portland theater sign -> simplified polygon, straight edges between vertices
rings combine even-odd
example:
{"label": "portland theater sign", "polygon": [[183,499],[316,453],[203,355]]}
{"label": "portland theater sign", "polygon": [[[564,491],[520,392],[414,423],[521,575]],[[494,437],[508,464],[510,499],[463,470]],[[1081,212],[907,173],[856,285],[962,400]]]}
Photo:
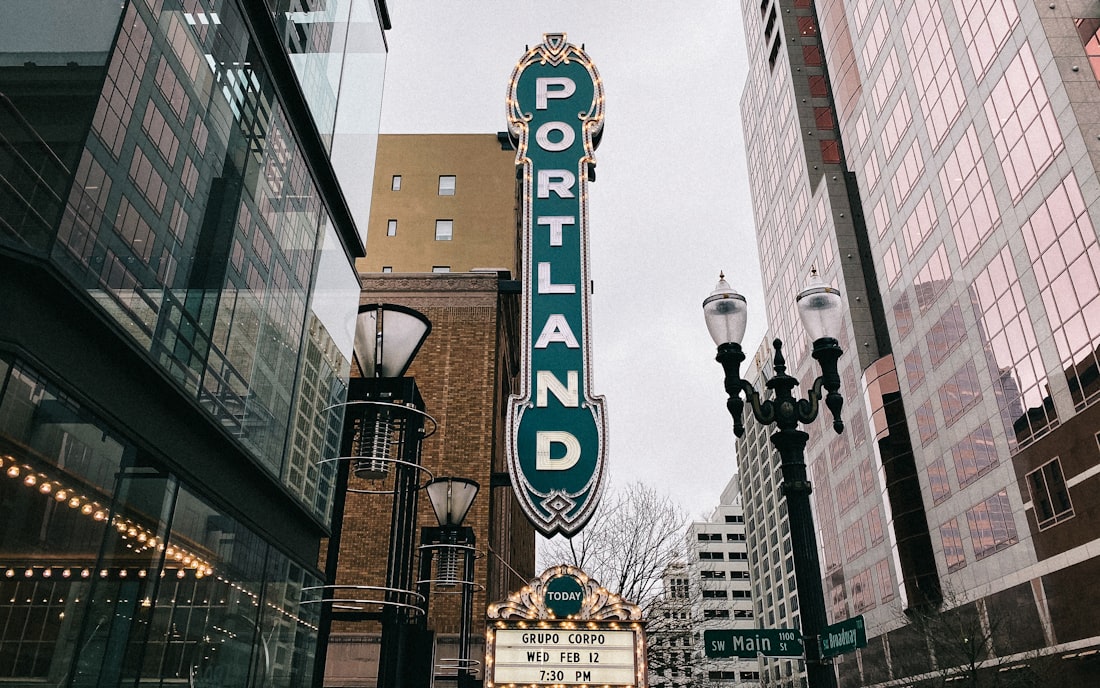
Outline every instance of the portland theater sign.
{"label": "portland theater sign", "polygon": [[522,171],[523,330],[520,392],[509,399],[508,457],[513,484],[528,517],[544,535],[573,534],[582,528],[596,508],[603,478],[607,433],[603,397],[592,394],[589,348],[590,331],[587,200],[587,187],[603,119],[603,90],[596,68],[584,51],[566,42],[565,34],[545,34],[543,43],[527,51],[512,74],[507,101],[510,132],[517,140],[517,164]]}

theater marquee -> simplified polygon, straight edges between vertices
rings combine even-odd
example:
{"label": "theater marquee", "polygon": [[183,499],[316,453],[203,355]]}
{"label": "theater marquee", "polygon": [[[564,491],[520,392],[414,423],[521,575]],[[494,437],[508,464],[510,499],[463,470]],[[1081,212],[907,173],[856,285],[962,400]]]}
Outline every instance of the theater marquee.
{"label": "theater marquee", "polygon": [[602,486],[607,438],[604,398],[591,392],[588,244],[587,187],[603,119],[603,90],[596,68],[584,51],[566,42],[565,34],[545,34],[543,43],[527,51],[513,72],[507,101],[510,133],[517,139],[517,164],[522,170],[523,198],[522,222],[523,274],[523,350],[520,391],[509,400],[508,460],[514,487],[527,516],[545,536],[576,534],[593,515]]}
{"label": "theater marquee", "polygon": [[640,608],[610,593],[578,568],[564,565],[551,568],[504,601],[489,605],[486,644],[486,687],[511,686],[534,688],[541,686],[603,686],[607,688],[645,688],[647,681],[645,630]]}

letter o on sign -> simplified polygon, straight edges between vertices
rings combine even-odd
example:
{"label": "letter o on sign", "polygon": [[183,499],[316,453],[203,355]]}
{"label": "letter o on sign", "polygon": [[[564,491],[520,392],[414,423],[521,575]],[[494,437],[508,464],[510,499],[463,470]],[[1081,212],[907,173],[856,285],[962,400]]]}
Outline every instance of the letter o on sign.
{"label": "letter o on sign", "polygon": [[579,580],[571,575],[560,575],[552,578],[547,582],[544,600],[546,608],[557,618],[565,618],[580,611],[584,597],[584,589]]}
{"label": "letter o on sign", "polygon": [[[550,152],[558,152],[566,150],[573,145],[575,138],[575,133],[573,129],[563,122],[555,121],[543,123],[536,131],[536,141],[543,150]],[[550,133],[555,131],[560,132],[561,138],[557,143],[550,141]]]}

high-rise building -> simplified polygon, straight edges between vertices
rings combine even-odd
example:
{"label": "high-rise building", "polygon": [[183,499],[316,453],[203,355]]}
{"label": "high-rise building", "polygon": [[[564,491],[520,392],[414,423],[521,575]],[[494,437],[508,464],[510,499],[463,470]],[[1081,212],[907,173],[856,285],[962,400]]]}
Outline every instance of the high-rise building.
{"label": "high-rise building", "polygon": [[[518,385],[520,283],[513,277],[517,262],[515,150],[495,135],[384,135],[380,136],[366,258],[359,262],[363,304],[387,303],[415,309],[431,321],[432,329],[407,374],[414,380],[437,430],[421,442],[422,482],[430,476],[468,477],[481,485],[465,524],[473,529],[478,556],[474,564],[474,588],[470,657],[473,676],[482,677],[486,604],[505,598],[534,578],[535,530],[522,512],[509,481],[504,451],[507,401]],[[391,496],[360,493],[347,494],[337,580],[342,585],[384,585],[390,545]],[[337,615],[330,641],[325,686],[374,686],[378,675],[382,632],[374,621],[341,621]],[[433,631],[436,685],[454,685],[461,619],[460,588],[433,583],[428,592],[427,629]],[[418,498],[415,538],[438,522],[426,497]],[[353,490],[392,489],[392,482],[352,479]],[[438,580],[438,561],[430,572]]]}
{"label": "high-rise building", "polygon": [[712,682],[730,682],[737,685],[758,686],[760,674],[756,659],[744,660],[733,658],[707,658],[703,644],[705,630],[751,629],[758,627],[753,607],[747,546],[747,532],[738,479],[736,473],[722,491],[718,505],[707,520],[691,522],[687,530],[688,574],[691,603],[694,658],[692,675],[696,684],[708,685]]}
{"label": "high-rise building", "polygon": [[651,688],[673,688],[692,685],[693,668],[699,663],[696,656],[693,629],[691,588],[687,561],[678,558],[668,564],[661,573],[662,586],[659,599],[654,602],[649,610],[646,630],[648,683]]}
{"label": "high-rise building", "polygon": [[747,528],[741,501],[738,477],[735,473],[722,491],[718,505],[707,519],[691,522],[685,530],[683,555],[668,565],[662,573],[662,595],[653,606],[647,626],[649,685],[659,687],[728,685],[759,686],[761,674],[757,658],[709,657],[704,646],[706,631],[748,630],[760,627],[753,608],[748,551]]}
{"label": "high-rise building", "polygon": [[0,683],[97,686],[175,683],[264,686],[311,686],[318,640],[320,544],[329,531],[334,469],[317,461],[336,450],[352,351],[352,330],[360,291],[352,263],[364,250],[328,155],[338,130],[338,95],[344,52],[371,51],[384,68],[385,2],[358,3],[364,16],[352,15],[350,1],[313,9],[287,2],[145,0],[78,2],[6,2],[0,47],[0,471]]}
{"label": "high-rise building", "polygon": [[844,292],[849,315],[840,339],[846,431],[834,436],[824,420],[806,428],[829,621],[865,614],[871,638],[866,648],[837,660],[841,680],[871,685],[909,676],[959,670],[950,643],[917,619],[949,624],[973,619],[980,671],[1055,671],[1064,685],[1087,685],[1099,644],[1090,618],[1090,581],[1099,566],[1095,502],[1100,451],[1096,434],[1100,290],[1100,212],[1097,35],[1100,19],[1092,2],[1034,3],[1011,0],[874,2],[767,0],[742,4],[751,65],[742,106],[770,329],[787,343],[787,359],[807,388],[816,371],[794,313],[794,292],[813,267]]}

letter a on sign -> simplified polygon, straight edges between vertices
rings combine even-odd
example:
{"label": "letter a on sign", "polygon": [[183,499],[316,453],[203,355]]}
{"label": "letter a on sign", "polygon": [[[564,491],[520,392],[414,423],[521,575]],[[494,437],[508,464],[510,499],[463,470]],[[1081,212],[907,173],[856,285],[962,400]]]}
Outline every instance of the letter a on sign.
{"label": "letter a on sign", "polygon": [[570,536],[582,529],[595,511],[603,485],[607,435],[604,398],[593,393],[591,387],[587,194],[586,189],[603,120],[603,90],[596,68],[585,52],[566,42],[565,34],[545,34],[543,42],[523,55],[512,75],[508,97],[509,132],[517,143],[517,164],[523,171],[522,245],[523,249],[522,366],[518,393],[509,399],[507,454],[514,489],[529,520],[547,537],[560,533]]}

